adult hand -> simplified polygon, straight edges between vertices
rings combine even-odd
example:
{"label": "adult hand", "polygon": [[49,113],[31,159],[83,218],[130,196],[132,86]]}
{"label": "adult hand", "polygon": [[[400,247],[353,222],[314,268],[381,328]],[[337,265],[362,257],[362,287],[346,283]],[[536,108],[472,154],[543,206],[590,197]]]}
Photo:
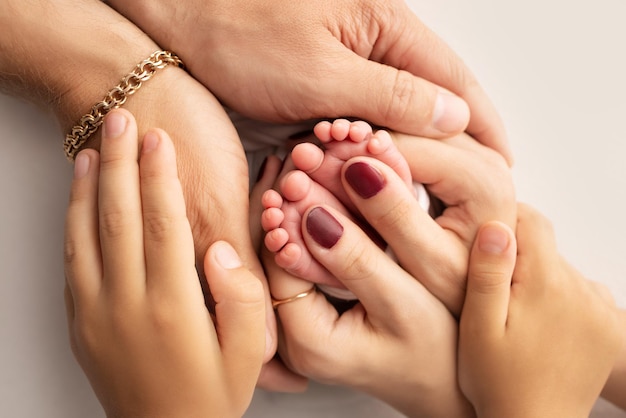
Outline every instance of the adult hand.
{"label": "adult hand", "polygon": [[353,186],[344,182],[344,188],[361,213],[389,245],[403,267],[416,278],[457,317],[460,313],[464,298],[469,256],[476,232],[481,225],[490,220],[498,220],[514,228],[516,221],[516,197],[511,172],[502,156],[464,134],[438,141],[396,133],[392,133],[398,147],[407,160],[414,181],[424,184],[432,196],[444,204],[444,209],[433,218],[423,210],[404,185],[385,165],[378,164],[371,168],[381,176],[384,187],[375,195],[364,198],[356,192]]}
{"label": "adult hand", "polygon": [[[280,334],[279,351],[281,358],[289,368],[302,375],[323,383],[344,385],[370,394],[384,401],[408,416],[457,417],[473,416],[472,409],[460,392],[456,377],[457,323],[449,311],[412,276],[395,263],[358,227],[331,207],[315,206],[305,214],[305,220],[312,212],[316,218],[323,217],[322,225],[317,225],[321,230],[328,227],[340,237],[330,249],[319,244],[305,231],[305,239],[310,252],[352,292],[358,297],[360,303],[340,315],[322,293],[318,292],[277,307]],[[310,290],[311,283],[292,276],[275,264],[271,255],[266,255],[265,260],[273,296],[277,299],[285,299]]]}
{"label": "adult hand", "polygon": [[150,130],[144,138],[138,163],[137,127],[131,114],[123,110],[114,111],[106,118],[100,155],[92,150],[83,151],[77,159],[66,226],[65,254],[67,283],[66,300],[68,323],[73,351],[104,408],[109,416],[197,416],[210,417],[241,416],[248,407],[262,365],[265,337],[265,297],[261,281],[245,267],[232,247],[224,242],[217,242],[207,251],[204,263],[205,271],[215,303],[215,325],[206,306],[196,270],[192,234],[186,214],[182,188],[178,180],[174,147],[166,133],[159,130]]}
{"label": "adult hand", "polygon": [[[79,6],[72,0],[37,0],[32,8],[26,9],[19,0],[8,0],[0,3],[0,50],[6,53],[0,63],[0,88],[28,97],[53,108],[65,133],[139,62],[158,49],[157,45],[133,24],[100,1],[86,1]],[[263,272],[250,239],[248,225],[248,169],[244,153],[235,129],[217,99],[183,70],[170,66],[159,71],[123,105],[134,114],[137,120],[140,137],[151,127],[160,127],[170,132],[177,151],[178,169],[195,244],[197,265],[201,271],[206,251],[214,241],[223,240],[232,243],[245,265],[262,279]],[[276,325],[267,293],[267,325],[266,360],[273,358],[276,348]],[[260,383],[264,386],[289,388],[272,377]],[[99,132],[88,142],[87,147],[99,149]],[[59,59],[58,49],[63,49],[63,59]],[[54,62],[56,65],[41,65],[42,62]],[[126,47],[118,48],[122,39]]]}
{"label": "adult hand", "polygon": [[475,408],[479,417],[549,416],[555,413],[569,417],[587,417],[610,373],[622,344],[622,331],[617,311],[608,292],[583,277],[558,254],[553,232],[546,218],[526,206],[520,205],[517,232],[517,262],[515,236],[509,228],[499,223],[488,223],[479,232],[471,255],[467,292],[460,323],[459,352],[459,379],[462,389]]}
{"label": "adult hand", "polygon": [[[385,401],[409,416],[472,416],[473,411],[459,391],[456,376],[456,346],[457,325],[453,316],[419,281],[390,258],[355,224],[329,206],[315,206],[303,215],[303,234],[309,252],[359,298],[359,304],[340,315],[322,294],[318,293],[278,306],[280,338],[279,351],[281,357],[292,370],[305,376],[325,383],[346,385],[369,393]],[[274,299],[284,299],[311,289],[309,282],[293,277],[276,265],[271,254],[265,254],[264,260]],[[395,216],[382,217],[377,224],[377,230],[391,229],[389,244],[393,247],[414,239],[420,229],[407,230],[399,221],[400,215],[409,216],[413,197],[396,201]],[[405,184],[393,170],[376,160],[361,157],[357,159],[375,164],[388,179],[385,187],[396,192],[401,189],[410,195]],[[329,247],[318,244],[319,234],[332,236],[337,241]],[[371,201],[361,199],[354,202],[361,212],[367,214],[366,206],[377,206]],[[272,169],[277,174],[280,166],[269,160],[265,172]],[[309,224],[309,219],[321,217],[321,224]],[[430,260],[420,255],[421,262],[428,264]]]}
{"label": "adult hand", "polygon": [[512,159],[503,126],[492,104],[474,77],[455,53],[419,20],[402,0],[379,2],[359,0],[300,2],[232,0],[188,0],[181,2],[138,0],[134,1],[110,0],[110,4],[134,22],[163,47],[174,50],[184,59],[190,72],[230,107],[251,117],[283,122],[325,117],[352,116],[401,131],[439,138],[466,130],[478,140],[502,153],[510,163]]}

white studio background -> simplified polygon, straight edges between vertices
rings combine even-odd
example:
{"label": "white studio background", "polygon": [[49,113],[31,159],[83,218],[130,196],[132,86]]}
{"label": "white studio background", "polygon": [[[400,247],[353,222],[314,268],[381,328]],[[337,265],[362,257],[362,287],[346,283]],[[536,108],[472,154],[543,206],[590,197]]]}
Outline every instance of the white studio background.
{"label": "white studio background", "polygon": [[[513,2],[490,0],[410,0],[413,10],[461,55],[493,99],[506,124],[516,159],[514,170],[519,199],[535,206],[553,220],[561,253],[588,277],[607,284],[622,307],[626,307],[626,263],[624,239],[626,232],[626,108],[626,49],[623,44],[626,39],[626,4],[623,0],[577,1],[560,0]],[[62,234],[72,167],[63,158],[60,142],[62,137],[52,117],[29,104],[0,95],[0,309],[0,416],[22,418],[95,418],[104,416],[87,382],[72,357],[67,338],[63,302]],[[246,418],[313,417],[386,417],[397,416],[379,403],[352,392],[315,385],[304,395],[279,395],[259,391]],[[591,416],[599,418],[626,418],[626,414],[601,402]]]}

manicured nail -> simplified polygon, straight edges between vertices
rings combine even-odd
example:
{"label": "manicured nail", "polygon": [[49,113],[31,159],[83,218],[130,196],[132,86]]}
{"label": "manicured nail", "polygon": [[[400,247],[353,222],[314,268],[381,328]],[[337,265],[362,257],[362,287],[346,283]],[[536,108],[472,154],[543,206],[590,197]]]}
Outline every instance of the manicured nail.
{"label": "manicured nail", "polygon": [[146,154],[156,149],[159,143],[160,139],[157,133],[156,133],[152,131],[148,131],[144,136],[142,144],[142,154]]}
{"label": "manicured nail", "polygon": [[356,162],[348,167],[345,172],[345,176],[347,181],[357,194],[363,198],[367,199],[372,197],[382,190],[385,185],[385,180],[378,170],[366,163],[362,162]]}
{"label": "manicured nail", "polygon": [[470,117],[469,107],[465,101],[459,97],[445,90],[440,90],[438,94],[433,112],[433,124],[436,129],[444,133],[458,132],[463,131],[466,127]]}
{"label": "manicured nail", "polygon": [[221,267],[228,270],[238,268],[242,266],[242,262],[237,253],[229,243],[223,242],[216,243],[214,248],[216,260]]}
{"label": "manicured nail", "polygon": [[309,212],[306,221],[306,228],[311,237],[321,246],[327,249],[332,248],[338,241],[341,237],[343,232],[343,226],[327,211],[321,207],[316,207]]}
{"label": "manicured nail", "polygon": [[83,177],[88,173],[90,164],[90,158],[86,153],[82,152],[77,155],[75,160],[74,171],[74,179],[78,180]]}
{"label": "manicured nail", "polygon": [[478,246],[481,251],[490,254],[498,255],[504,253],[510,243],[510,235],[503,225],[497,224],[491,224],[482,228],[479,233],[478,240]]}
{"label": "manicured nail", "polygon": [[104,121],[102,134],[103,138],[116,138],[120,136],[125,132],[128,122],[127,117],[122,113],[114,110],[106,116]]}

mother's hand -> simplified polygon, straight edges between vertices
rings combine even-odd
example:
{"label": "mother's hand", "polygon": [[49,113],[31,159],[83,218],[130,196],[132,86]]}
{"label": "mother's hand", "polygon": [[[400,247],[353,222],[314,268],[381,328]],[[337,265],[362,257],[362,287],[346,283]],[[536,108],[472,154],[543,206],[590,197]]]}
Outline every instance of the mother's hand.
{"label": "mother's hand", "polygon": [[[449,416],[472,415],[473,411],[459,391],[456,376],[456,349],[457,323],[450,311],[458,313],[463,303],[469,253],[477,229],[487,220],[498,219],[514,226],[516,218],[516,204],[509,170],[503,159],[493,151],[463,135],[442,142],[395,135],[401,149],[409,161],[414,179],[427,185],[429,191],[446,204],[444,212],[434,220],[422,210],[404,183],[392,169],[377,160],[365,157],[356,157],[345,163],[342,173],[344,187],[361,214],[381,234],[398,258],[400,265],[392,260],[357,226],[332,208],[321,206],[310,208],[303,218],[303,234],[308,250],[350,290],[355,293],[360,302],[340,316],[321,293],[278,306],[280,330],[279,352],[284,361],[296,372],[323,382],[347,385],[368,392],[410,415]],[[264,259],[274,299],[282,299],[306,291],[311,285],[284,272],[268,257]],[[372,197],[364,198],[358,195],[358,184],[347,182],[345,174],[354,163],[365,164],[381,178],[379,192]],[[320,245],[314,238],[331,234],[337,240],[334,245]]]}
{"label": "mother's hand", "polygon": [[[279,352],[286,364],[297,373],[324,383],[346,385],[371,394],[410,416],[472,416],[472,409],[460,392],[456,377],[457,323],[449,311],[416,280],[393,261],[358,227],[338,212],[329,207],[314,206],[304,217],[313,236],[305,232],[306,243],[312,254],[351,291],[360,299],[359,304],[340,315],[320,292],[277,307],[280,333]],[[305,292],[312,287],[309,282],[296,278],[275,265],[272,256],[268,255],[265,259],[273,297],[281,299]],[[315,242],[314,235],[327,233],[328,228],[339,237],[337,243],[329,249]],[[310,213],[315,213],[316,222],[311,222]]]}
{"label": "mother's hand", "polygon": [[413,180],[425,185],[431,195],[444,204],[444,209],[433,218],[424,212],[395,175],[385,166],[378,163],[374,168],[381,172],[386,182],[385,187],[376,195],[367,199],[360,197],[349,184],[343,183],[350,197],[370,224],[382,235],[397,256],[400,264],[448,307],[453,314],[459,315],[464,299],[469,255],[477,230],[487,221],[498,220],[515,229],[517,204],[511,172],[501,155],[463,134],[440,141],[436,141],[395,133],[394,137],[399,148],[409,163]]}

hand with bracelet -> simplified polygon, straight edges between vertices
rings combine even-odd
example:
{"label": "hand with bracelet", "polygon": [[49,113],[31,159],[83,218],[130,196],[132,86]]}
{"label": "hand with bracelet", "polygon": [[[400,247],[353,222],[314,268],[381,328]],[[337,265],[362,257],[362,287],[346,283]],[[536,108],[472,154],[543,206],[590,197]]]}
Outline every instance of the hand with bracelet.
{"label": "hand with bracelet", "polygon": [[[0,3],[0,23],[3,29],[0,35],[0,85],[2,90],[48,106],[54,111],[64,132],[69,132],[85,114],[128,74],[160,48],[138,28],[102,2],[91,0],[78,3],[69,0],[49,1],[39,0],[27,10],[19,0],[7,0]],[[213,241],[224,240],[231,243],[246,265],[260,278],[265,278],[256,252],[251,243],[248,217],[248,166],[237,133],[222,106],[210,92],[187,73],[174,65],[168,65],[155,73],[123,106],[136,116],[140,139],[151,127],[160,127],[170,132],[177,151],[178,170],[193,235],[197,263],[201,272],[204,255]],[[259,384],[269,389],[299,391],[304,389],[307,380],[286,372],[278,363],[272,362],[264,368]],[[276,349],[276,325],[269,296],[267,292],[265,362],[272,360]],[[100,130],[86,142],[85,147],[100,149]],[[62,139],[59,135],[59,151],[62,156]]]}
{"label": "hand with bracelet", "polygon": [[164,0],[108,0],[107,3],[134,22],[164,48],[173,50],[182,58],[191,74],[206,86],[227,106],[249,117],[278,122],[290,122],[317,118],[354,117],[396,130],[433,138],[447,137],[467,129],[476,139],[502,153],[510,163],[512,159],[503,126],[491,102],[463,62],[444,42],[422,23],[402,0],[376,2],[356,0],[302,2],[233,0],[186,0],[175,2]]}

